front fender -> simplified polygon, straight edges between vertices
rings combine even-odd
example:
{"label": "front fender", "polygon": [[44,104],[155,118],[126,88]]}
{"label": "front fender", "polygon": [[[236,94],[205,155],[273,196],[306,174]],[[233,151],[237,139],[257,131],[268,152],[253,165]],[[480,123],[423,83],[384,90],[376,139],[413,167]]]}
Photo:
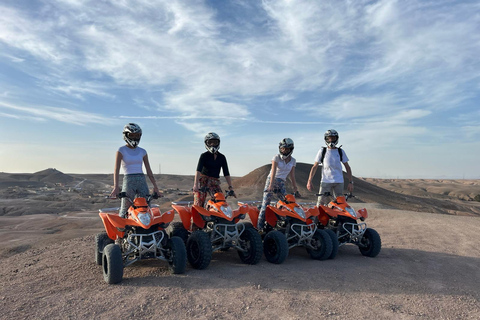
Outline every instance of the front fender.
{"label": "front fender", "polygon": [[253,206],[248,206],[248,211],[247,213],[254,227],[257,228],[258,218],[259,214],[259,210],[257,207]]}
{"label": "front fender", "polygon": [[367,219],[368,217],[368,213],[366,209],[367,208],[364,208],[357,211],[357,212],[362,219],[363,216],[363,219]]}
{"label": "front fender", "polygon": [[177,205],[172,205],[173,208],[178,214],[179,215],[183,225],[186,230],[190,230],[191,226],[192,213],[191,212],[188,208],[188,207]]}
{"label": "front fender", "polygon": [[123,238],[124,234],[124,232],[120,232],[117,228],[117,227],[121,228],[125,228],[125,223],[123,218],[119,217],[118,214],[113,213],[109,213],[101,212],[99,214],[101,218],[108,236],[111,240],[116,240],[118,236],[118,238]]}
{"label": "front fender", "polygon": [[268,224],[273,227],[275,227],[278,219],[276,215],[282,216],[286,216],[286,212],[275,207],[268,205],[266,209],[265,215],[265,219]]}

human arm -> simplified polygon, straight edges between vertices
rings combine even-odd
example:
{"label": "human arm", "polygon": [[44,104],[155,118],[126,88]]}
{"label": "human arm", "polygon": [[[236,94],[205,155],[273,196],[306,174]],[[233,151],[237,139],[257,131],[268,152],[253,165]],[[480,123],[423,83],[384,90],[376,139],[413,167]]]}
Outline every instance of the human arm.
{"label": "human arm", "polygon": [[315,162],[310,171],[310,172],[307,184],[307,189],[310,191],[312,191],[313,186],[312,181],[315,175],[316,171],[318,167],[318,162]]}
{"label": "human arm", "polygon": [[195,175],[194,182],[192,190],[194,191],[192,192],[197,192],[200,190],[198,189],[200,174],[201,176],[201,172],[197,171],[196,170]]}
{"label": "human arm", "polygon": [[349,192],[353,192],[354,187],[353,184],[353,177],[351,168],[348,163],[349,162],[344,162],[346,163],[343,163],[346,170],[347,175],[349,182],[347,189]]}
{"label": "human arm", "polygon": [[149,178],[154,188],[153,187],[153,192],[160,196],[161,196],[161,194],[156,183],[154,176],[149,163],[148,156],[146,153],[144,157],[143,156],[143,161],[146,169],[147,175]]}
{"label": "human arm", "polygon": [[119,175],[121,162],[123,158],[122,154],[118,151],[117,151],[116,155],[114,171],[114,182],[113,189],[110,195],[110,198],[117,198],[117,197],[119,193]]}
{"label": "human arm", "polygon": [[274,184],[276,174],[276,170],[278,165],[273,159],[272,161],[272,165],[270,175],[270,183],[266,191],[269,192],[271,192]]}
{"label": "human arm", "polygon": [[289,176],[293,186],[295,196],[298,196],[299,198],[300,194],[298,193],[298,189],[296,184],[295,171],[295,166],[293,166],[289,174]]}

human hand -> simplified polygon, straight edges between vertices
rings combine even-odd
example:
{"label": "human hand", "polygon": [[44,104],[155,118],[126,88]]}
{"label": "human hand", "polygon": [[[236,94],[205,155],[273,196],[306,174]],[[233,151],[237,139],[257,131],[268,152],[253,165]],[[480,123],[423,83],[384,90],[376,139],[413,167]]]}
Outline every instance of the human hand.
{"label": "human hand", "polygon": [[109,197],[113,199],[116,199],[117,198],[119,193],[119,189],[117,185],[116,187],[114,187]]}
{"label": "human hand", "polygon": [[307,184],[307,189],[310,191],[312,191],[313,186],[311,181],[308,181]]}
{"label": "human hand", "polygon": [[192,187],[193,192],[199,192],[198,185],[196,184],[194,184],[193,189]]}
{"label": "human hand", "polygon": [[347,189],[351,194],[353,191],[354,187],[352,183],[349,183],[347,187]]}

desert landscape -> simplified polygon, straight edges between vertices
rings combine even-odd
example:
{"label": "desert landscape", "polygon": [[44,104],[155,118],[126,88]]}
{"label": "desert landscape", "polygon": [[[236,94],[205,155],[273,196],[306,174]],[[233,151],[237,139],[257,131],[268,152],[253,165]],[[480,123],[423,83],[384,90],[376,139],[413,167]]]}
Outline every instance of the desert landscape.
{"label": "desert landscape", "polygon": [[[0,173],[0,233],[3,240],[0,249],[0,311],[4,319],[94,319],[128,318],[151,319],[165,318],[176,319],[319,319],[480,319],[480,252],[478,236],[480,232],[480,180],[417,180],[354,178],[356,197],[350,203],[355,209],[366,208],[370,214],[366,224],[378,231],[382,239],[382,250],[376,258],[363,257],[354,245],[342,246],[335,260],[313,261],[303,248],[292,248],[286,261],[279,265],[270,264],[263,258],[258,265],[243,265],[235,251],[214,253],[212,262],[206,270],[196,270],[188,266],[185,275],[171,275],[165,262],[147,260],[126,267],[123,281],[117,285],[108,285],[103,280],[101,268],[94,263],[94,235],[104,229],[97,209],[118,206],[120,201],[105,198],[111,190],[113,174],[66,174],[54,168],[30,174]],[[162,210],[169,210],[172,201],[190,200],[193,176],[155,175],[165,197],[157,200]],[[261,200],[263,184],[271,166],[265,164],[242,177],[235,177],[233,182],[238,198],[228,200],[236,208],[236,200]],[[302,196],[299,202],[315,202],[316,196],[305,188],[311,164],[299,163],[297,167],[297,181]],[[318,191],[319,182],[317,177],[315,187]]]}

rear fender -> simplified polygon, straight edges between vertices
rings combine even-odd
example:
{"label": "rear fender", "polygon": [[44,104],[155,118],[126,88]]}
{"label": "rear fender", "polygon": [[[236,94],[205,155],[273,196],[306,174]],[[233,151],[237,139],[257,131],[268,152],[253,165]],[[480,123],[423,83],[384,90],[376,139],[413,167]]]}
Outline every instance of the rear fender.
{"label": "rear fender", "polygon": [[190,230],[191,226],[192,213],[191,212],[187,207],[178,205],[172,205],[173,208],[178,214],[179,215],[183,225],[186,230]]}

